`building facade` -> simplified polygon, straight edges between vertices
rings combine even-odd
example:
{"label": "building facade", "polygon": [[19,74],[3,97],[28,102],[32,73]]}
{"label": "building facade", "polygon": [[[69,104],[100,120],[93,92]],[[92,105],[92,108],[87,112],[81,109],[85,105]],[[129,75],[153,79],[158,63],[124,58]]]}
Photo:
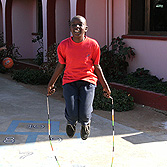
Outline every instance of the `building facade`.
{"label": "building facade", "polygon": [[113,37],[124,36],[126,44],[134,48],[136,55],[135,59],[131,62],[129,68],[128,67],[129,72],[134,71],[138,68],[143,68],[150,70],[151,74],[155,75],[166,80],[167,80],[167,71],[166,67],[167,63],[167,49],[166,45],[167,41],[166,35],[167,29],[166,13],[167,9],[166,0],[91,0],[0,0],[0,32],[3,32],[5,42],[9,45],[13,43],[20,48],[19,51],[23,55],[23,59],[35,58],[36,51],[39,47],[37,43],[32,43],[32,39],[41,32],[43,35],[44,57],[50,45],[54,43],[60,43],[65,38],[70,37],[69,22],[72,17],[78,14],[82,15],[86,17],[89,28],[87,35],[97,40],[101,47],[105,45],[109,45]]}

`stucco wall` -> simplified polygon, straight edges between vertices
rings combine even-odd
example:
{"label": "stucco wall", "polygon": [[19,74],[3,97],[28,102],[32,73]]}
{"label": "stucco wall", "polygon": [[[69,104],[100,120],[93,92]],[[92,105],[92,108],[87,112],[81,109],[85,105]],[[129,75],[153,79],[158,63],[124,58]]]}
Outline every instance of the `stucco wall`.
{"label": "stucco wall", "polygon": [[104,46],[106,43],[106,1],[102,0],[87,0],[86,3],[86,16],[89,30],[88,28],[88,30],[87,35],[91,37],[96,39],[100,45],[100,46]]}
{"label": "stucco wall", "polygon": [[127,16],[126,15],[126,9],[127,5],[126,7],[127,3],[126,0],[112,0],[114,1],[113,5],[114,3],[113,10],[114,12],[113,13],[114,17],[113,15],[113,25],[114,25],[113,29],[114,27],[113,32],[113,37],[121,36],[126,33],[126,23],[127,25],[126,20]]}
{"label": "stucco wall", "polygon": [[[12,15],[12,23],[13,43],[20,47],[20,52],[23,56],[23,58],[35,58],[36,51],[39,45],[32,43],[32,32],[36,32],[36,27],[37,23],[36,18],[36,0],[13,0]],[[157,76],[160,78],[165,78],[167,81],[167,72],[166,68],[167,62],[167,56],[166,41],[157,40],[127,39],[125,40],[128,46],[134,47],[136,55],[135,59],[131,63],[130,61],[129,72],[134,71],[138,68],[144,68],[149,70],[152,74]],[[86,0],[86,16],[89,28],[87,35],[91,37],[96,39],[99,43],[101,47],[105,45],[107,40],[106,15],[106,0]],[[113,23],[111,19],[112,13],[110,13],[110,27],[109,31],[114,37],[121,36],[127,34],[128,22],[128,5],[128,0],[113,0]],[[69,18],[75,11],[74,9],[75,3],[70,7],[70,2],[76,2],[77,1],[63,0],[56,0],[56,8],[55,12],[56,18],[56,38],[58,43],[65,38],[69,36],[69,31],[68,22]],[[2,28],[2,9],[0,4],[0,31]],[[1,2],[5,2],[5,0],[1,0]],[[45,39],[45,43],[47,43],[47,39]],[[109,1],[111,4],[112,0]],[[111,28],[113,24],[113,29]],[[72,13],[70,16],[70,12]],[[45,0],[42,1],[45,2]],[[109,11],[112,12],[112,10]]]}
{"label": "stucco wall", "polygon": [[55,10],[56,9],[55,13],[56,17],[56,42],[59,43],[64,39],[70,36],[69,22],[70,18],[70,1],[68,0],[56,0],[56,6]]}
{"label": "stucco wall", "polygon": [[13,43],[20,48],[19,51],[22,55],[24,57],[22,57],[23,59],[28,58],[34,58],[35,56],[33,51],[34,45],[32,42],[32,32],[36,32],[36,20],[33,20],[36,18],[35,5],[36,0],[26,0],[22,1],[18,0],[13,0],[12,13],[12,25]]}
{"label": "stucco wall", "polygon": [[151,74],[154,75],[155,75],[160,78],[164,78],[164,80],[167,80],[167,58],[167,49],[166,44],[167,42],[165,41],[148,40],[126,39],[126,43],[135,49],[136,56],[132,62],[130,62],[129,72],[134,71],[138,68],[143,68],[150,70]]}

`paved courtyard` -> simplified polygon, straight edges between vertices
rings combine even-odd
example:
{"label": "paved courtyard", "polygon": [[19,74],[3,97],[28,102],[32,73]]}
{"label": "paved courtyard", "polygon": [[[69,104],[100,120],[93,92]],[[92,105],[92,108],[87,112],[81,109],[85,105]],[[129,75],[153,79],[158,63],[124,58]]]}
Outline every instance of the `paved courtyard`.
{"label": "paved courtyard", "polygon": [[[41,93],[25,87],[20,84],[5,78],[0,73],[0,167],[26,167],[30,166],[35,167],[48,167],[46,166],[54,167],[58,166],[54,156],[56,155],[57,158],[61,167],[111,167],[112,151],[112,133],[111,122],[110,120],[95,114],[93,114],[90,137],[84,142],[80,137],[80,124],[77,125],[77,131],[75,137],[71,139],[69,139],[65,132],[66,121],[64,117],[64,102],[57,100],[49,96],[51,123],[51,134],[54,151],[53,153],[48,140],[47,125],[47,117],[46,96]],[[162,133],[160,132],[152,133],[141,130],[133,128],[124,124],[118,123],[116,120],[115,125],[115,155],[113,167],[167,167],[167,135],[164,128]]]}

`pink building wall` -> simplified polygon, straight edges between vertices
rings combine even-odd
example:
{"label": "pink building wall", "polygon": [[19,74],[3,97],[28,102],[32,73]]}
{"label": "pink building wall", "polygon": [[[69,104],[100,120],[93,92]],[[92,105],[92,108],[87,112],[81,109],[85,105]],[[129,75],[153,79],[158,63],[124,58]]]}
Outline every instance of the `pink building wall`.
{"label": "pink building wall", "polygon": [[164,78],[164,80],[167,80],[167,58],[167,49],[166,45],[167,41],[154,40],[130,39],[125,39],[126,43],[134,48],[135,48],[136,57],[135,58],[130,64],[129,71],[135,71],[135,69],[144,67],[146,69],[150,70],[151,74],[154,75],[158,76],[158,78]]}
{"label": "pink building wall", "polygon": [[127,34],[126,30],[127,22],[126,24],[127,18],[126,20],[127,16],[126,8],[127,2],[126,4],[127,0],[113,0],[113,26],[114,24],[113,29],[113,37],[121,36],[125,34],[126,32]]}
{"label": "pink building wall", "polygon": [[17,46],[19,47],[19,52],[25,57],[23,57],[24,59],[29,58],[35,58],[36,52],[35,50],[37,49],[35,45],[38,45],[33,43],[32,42],[32,33],[35,32],[36,32],[36,3],[35,5],[36,1],[34,0],[26,0],[22,1],[18,0],[13,0],[12,11],[12,27],[13,43]]}
{"label": "pink building wall", "polygon": [[[64,39],[70,36],[69,22],[70,18],[70,1],[68,0],[56,0],[56,9],[55,7],[56,11],[55,12],[56,18],[55,23],[56,21],[56,42],[59,43]],[[64,11],[66,12],[63,12]]]}
{"label": "pink building wall", "polygon": [[[107,44],[110,38],[129,34],[128,33],[128,0],[86,0],[86,4],[85,15],[86,16],[89,28],[87,35],[91,37],[96,39],[99,43],[101,47]],[[12,42],[20,47],[20,53],[24,55],[24,58],[33,58],[35,57],[38,46],[37,44],[32,43],[32,33],[37,32],[37,27],[36,0],[13,0],[12,7]],[[136,57],[133,61],[129,63],[130,65],[128,69],[129,72],[134,71],[138,68],[144,68],[149,70],[152,74],[164,79],[167,80],[167,72],[166,68],[167,62],[167,56],[166,41],[160,40],[136,39],[125,39],[127,45],[135,48]],[[68,21],[76,12],[76,4],[77,0],[56,0],[55,7],[55,18],[56,30],[54,35],[57,43],[70,35],[69,32]],[[47,0],[42,0],[43,6],[43,26],[44,52],[48,51],[47,50],[47,44],[48,40],[47,31]],[[1,3],[3,3],[3,11],[0,3],[0,29],[6,30],[5,25],[2,25],[2,18],[5,18],[5,2],[10,0],[1,0]],[[10,39],[10,33],[7,38]],[[3,23],[5,23],[5,19],[3,19]],[[107,8],[107,4],[110,6]],[[108,10],[110,12],[107,14]],[[3,33],[6,35],[6,32]]]}
{"label": "pink building wall", "polygon": [[87,23],[89,27],[87,34],[89,36],[96,39],[100,45],[100,46],[104,46],[106,43],[106,1],[104,0],[87,0],[86,3],[86,13]]}

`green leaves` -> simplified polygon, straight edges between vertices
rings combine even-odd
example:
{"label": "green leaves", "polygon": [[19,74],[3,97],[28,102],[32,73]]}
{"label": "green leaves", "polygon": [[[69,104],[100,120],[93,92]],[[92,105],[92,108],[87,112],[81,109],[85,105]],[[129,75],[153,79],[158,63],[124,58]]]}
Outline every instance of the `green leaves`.
{"label": "green leaves", "polygon": [[[127,111],[133,109],[134,104],[134,100],[132,96],[126,92],[122,90],[112,89],[111,90],[111,96],[113,97],[114,101],[114,107],[115,111],[121,112],[123,111]],[[111,103],[111,99],[108,99],[104,97],[102,93],[103,91],[101,86],[99,85],[96,89],[95,97],[93,107],[94,105],[94,109],[104,110],[107,111],[111,111],[112,106]]]}
{"label": "green leaves", "polygon": [[45,73],[41,70],[27,69],[23,69],[25,70],[14,70],[11,76],[12,78],[13,79],[17,81],[17,82],[21,82],[26,84],[39,85],[43,85],[48,84],[49,81],[51,77],[48,73]]}
{"label": "green leaves", "polygon": [[41,65],[43,62],[43,37],[42,33],[39,33],[36,37],[32,39],[33,44],[34,43],[38,43],[39,44],[39,48],[37,50],[36,59],[34,61],[37,65]]}
{"label": "green leaves", "polygon": [[123,78],[114,80],[114,82],[115,82],[131,86],[131,87],[138,88],[145,90],[152,91],[157,93],[161,93],[165,95],[167,95],[167,81],[165,82],[163,82],[163,79],[159,79],[155,76],[151,75],[149,72],[149,70],[145,70],[144,68],[139,68],[134,72],[130,73]]}
{"label": "green leaves", "polygon": [[103,70],[105,76],[108,81],[113,81],[111,80],[116,78],[119,79],[126,75],[127,73],[127,68],[129,65],[127,61],[126,62],[127,58],[133,59],[135,55],[134,51],[133,51],[134,49],[130,47],[125,46],[125,43],[123,42],[123,38],[117,37],[118,38],[113,38],[113,39],[110,45],[111,49],[107,48],[107,46],[102,47],[101,50],[101,59],[100,63]]}
{"label": "green leaves", "polygon": [[48,73],[53,74],[54,71],[58,63],[58,59],[57,50],[58,44],[54,43],[54,44],[50,46],[48,51],[46,55],[47,59],[47,62],[42,64],[41,67],[41,69]]}

